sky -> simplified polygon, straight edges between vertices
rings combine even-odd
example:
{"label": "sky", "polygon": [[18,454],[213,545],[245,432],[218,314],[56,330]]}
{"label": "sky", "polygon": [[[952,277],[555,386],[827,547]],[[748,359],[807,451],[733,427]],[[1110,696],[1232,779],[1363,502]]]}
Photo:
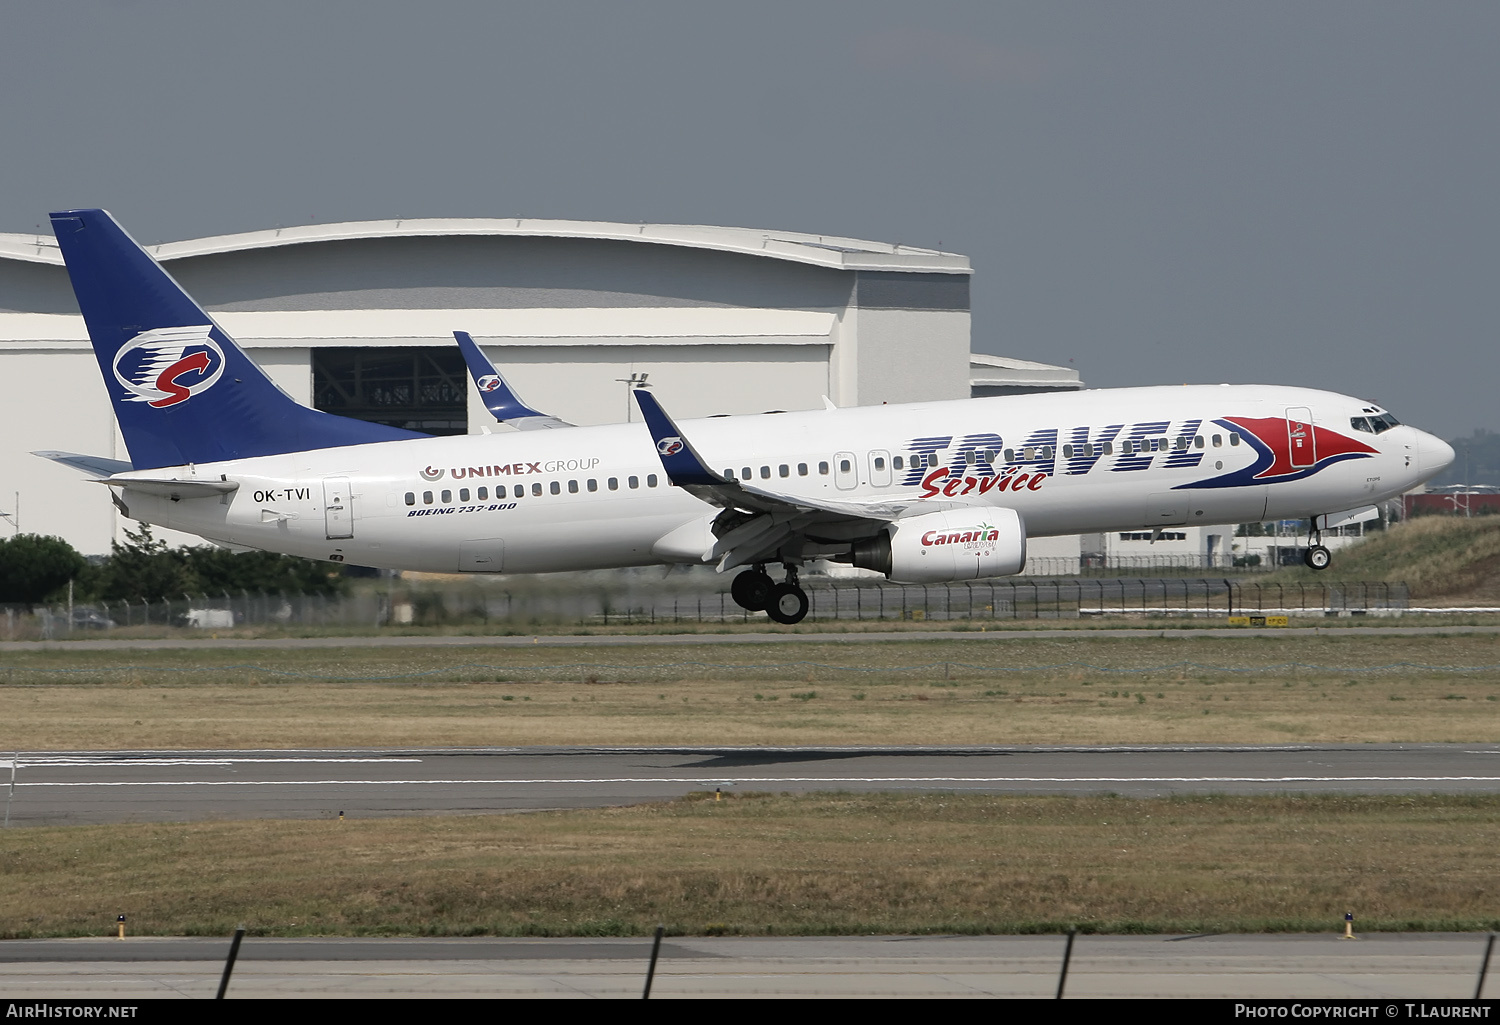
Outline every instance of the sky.
{"label": "sky", "polygon": [[507,216],[736,225],[849,236],[963,252],[973,261],[973,350],[1072,366],[1093,387],[1218,381],[1302,384],[1358,395],[1446,438],[1500,425],[1500,131],[1500,3],[1262,0],[1253,3],[885,0],[716,2],[258,1],[0,0],[0,231],[38,231],[50,209],[104,205],[146,244],[301,223],[425,216]]}

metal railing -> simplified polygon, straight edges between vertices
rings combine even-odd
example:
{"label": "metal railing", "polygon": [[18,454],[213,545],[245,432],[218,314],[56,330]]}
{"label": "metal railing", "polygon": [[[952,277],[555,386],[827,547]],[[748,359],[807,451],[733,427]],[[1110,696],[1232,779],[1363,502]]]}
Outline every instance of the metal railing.
{"label": "metal railing", "polygon": [[[342,631],[477,625],[501,630],[543,625],[603,625],[755,622],[762,617],[739,607],[726,592],[656,590],[622,593],[585,589],[533,593],[462,588],[338,596],[253,593],[190,596],[163,602],[99,602],[86,605],[5,608],[2,639],[58,639],[111,634],[174,631],[209,633],[247,627]],[[1066,619],[1111,615],[1355,614],[1404,610],[1411,605],[1406,584],[1377,582],[1282,583],[1219,577],[1016,578],[919,586],[872,582],[805,581],[811,621],[976,621]]]}

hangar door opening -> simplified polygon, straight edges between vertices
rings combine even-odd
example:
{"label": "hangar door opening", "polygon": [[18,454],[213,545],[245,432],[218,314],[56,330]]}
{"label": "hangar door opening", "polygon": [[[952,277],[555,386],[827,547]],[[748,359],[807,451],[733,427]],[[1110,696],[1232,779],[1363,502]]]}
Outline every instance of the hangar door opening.
{"label": "hangar door opening", "polygon": [[314,408],[330,413],[435,435],[459,435],[467,433],[467,372],[460,350],[456,347],[314,348],[312,352]]}

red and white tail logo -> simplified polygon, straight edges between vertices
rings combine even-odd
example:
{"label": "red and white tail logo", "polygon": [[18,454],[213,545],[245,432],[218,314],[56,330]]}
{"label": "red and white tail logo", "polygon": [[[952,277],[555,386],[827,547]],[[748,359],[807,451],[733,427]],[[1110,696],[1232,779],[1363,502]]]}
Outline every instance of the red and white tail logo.
{"label": "red and white tail logo", "polygon": [[223,350],[209,335],[211,325],[204,324],[153,329],[136,335],[115,354],[112,366],[115,378],[127,390],[123,401],[144,402],[156,408],[170,407],[210,388],[221,378],[225,364]]}

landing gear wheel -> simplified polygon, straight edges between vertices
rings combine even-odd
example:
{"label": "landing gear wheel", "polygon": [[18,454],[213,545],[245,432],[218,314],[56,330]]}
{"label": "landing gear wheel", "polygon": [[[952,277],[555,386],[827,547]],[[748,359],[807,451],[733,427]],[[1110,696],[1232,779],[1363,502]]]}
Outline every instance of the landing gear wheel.
{"label": "landing gear wheel", "polygon": [[769,576],[762,570],[753,569],[744,571],[735,577],[731,585],[731,596],[736,603],[746,610],[756,612],[766,610],[772,599],[772,593],[775,585]]}
{"label": "landing gear wheel", "polygon": [[766,608],[768,616],[775,622],[786,625],[792,625],[798,623],[804,619],[809,609],[809,600],[805,592],[797,584],[785,582],[774,586],[769,603]]}
{"label": "landing gear wheel", "polygon": [[1304,561],[1307,566],[1316,571],[1326,570],[1331,563],[1331,553],[1327,548],[1320,545],[1314,545],[1308,549],[1304,557]]}

